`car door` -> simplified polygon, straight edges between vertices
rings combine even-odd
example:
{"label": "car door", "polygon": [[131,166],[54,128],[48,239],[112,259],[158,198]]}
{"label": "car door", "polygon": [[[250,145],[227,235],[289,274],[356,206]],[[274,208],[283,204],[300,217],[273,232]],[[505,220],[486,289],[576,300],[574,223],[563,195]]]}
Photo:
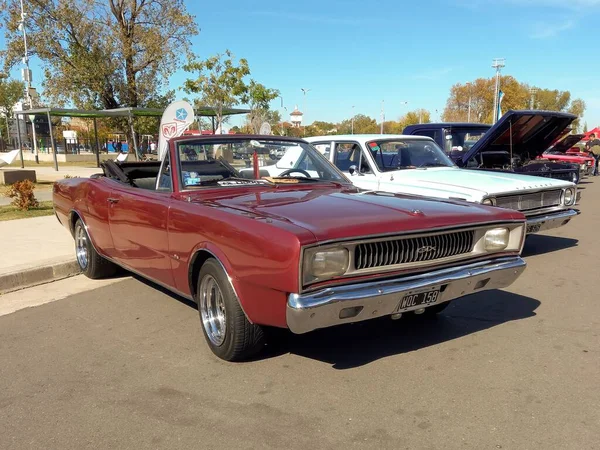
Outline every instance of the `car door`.
{"label": "car door", "polygon": [[168,156],[161,166],[160,175],[162,182],[157,185],[154,190],[141,188],[118,182],[114,183],[108,200],[109,206],[109,218],[110,230],[115,250],[115,259],[128,268],[164,285],[174,286],[168,240],[168,222],[169,210],[172,200],[172,182],[171,175],[168,170],[169,162]]}
{"label": "car door", "polygon": [[372,163],[366,155],[360,143],[356,141],[334,141],[333,146],[334,151],[332,161],[335,166],[348,176],[354,185],[360,188],[368,190],[378,190],[379,177],[372,164]]}

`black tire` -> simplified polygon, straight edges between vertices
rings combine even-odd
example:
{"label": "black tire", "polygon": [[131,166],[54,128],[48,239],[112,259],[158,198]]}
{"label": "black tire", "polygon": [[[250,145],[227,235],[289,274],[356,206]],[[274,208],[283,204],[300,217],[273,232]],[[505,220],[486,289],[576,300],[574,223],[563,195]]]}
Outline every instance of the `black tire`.
{"label": "black tire", "polygon": [[249,359],[263,349],[265,342],[265,334],[262,327],[249,322],[239,303],[227,276],[219,263],[211,257],[203,265],[199,274],[196,295],[201,326],[207,343],[212,352],[221,359],[228,361],[237,361]]}
{"label": "black tire", "polygon": [[117,271],[118,267],[113,263],[100,256],[96,251],[92,243],[88,233],[81,219],[78,219],[75,224],[74,231],[76,258],[78,264],[83,274],[92,279],[98,279],[108,277],[114,275]]}

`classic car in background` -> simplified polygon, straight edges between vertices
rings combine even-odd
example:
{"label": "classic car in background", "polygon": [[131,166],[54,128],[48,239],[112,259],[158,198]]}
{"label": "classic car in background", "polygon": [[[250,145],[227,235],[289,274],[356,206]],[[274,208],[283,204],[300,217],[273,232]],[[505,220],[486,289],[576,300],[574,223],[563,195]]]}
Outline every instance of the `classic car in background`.
{"label": "classic car in background", "polygon": [[[574,207],[578,195],[576,186],[571,182],[553,179],[527,176],[508,172],[482,171],[459,169],[430,137],[391,135],[339,135],[306,138],[337,167],[348,176],[355,186],[372,191],[382,191],[460,200],[497,206],[521,211],[527,216],[528,234],[562,226],[580,213]],[[263,175],[277,175],[286,170],[297,169],[307,169],[299,161],[295,152],[291,151],[274,165],[261,167]]]}
{"label": "classic car in background", "polygon": [[494,125],[463,123],[432,123],[407,126],[402,133],[406,135],[421,135],[433,138],[460,167],[500,171],[509,171],[522,174],[555,178],[576,183],[580,182],[580,165],[547,161],[536,161],[536,158],[549,148],[552,144],[577,117],[566,113],[543,111],[514,111],[510,110]]}
{"label": "classic car in background", "polygon": [[541,155],[538,160],[562,162],[573,164],[578,164],[581,168],[580,173],[585,176],[591,175],[593,171],[594,158],[585,152],[581,152],[580,148],[575,146],[581,141],[585,135],[583,134],[570,134],[565,137],[556,143]]}
{"label": "classic car in background", "polygon": [[[103,162],[104,173],[90,177],[59,180],[53,187],[54,208],[59,221],[73,234],[78,265],[88,277],[97,278],[111,274],[119,265],[197,303],[203,331],[210,350],[225,360],[245,359],[261,349],[265,339],[264,326],[288,328],[294,333],[385,316],[396,318],[407,312],[433,314],[444,308],[449,301],[468,294],[509,286],[523,271],[526,263],[519,257],[525,237],[525,217],[517,211],[461,202],[361,191],[309,144],[299,139],[265,136],[219,135],[171,139],[164,162]],[[297,165],[265,179],[245,178],[218,154],[233,147],[248,154],[268,153],[275,147],[297,154]]]}

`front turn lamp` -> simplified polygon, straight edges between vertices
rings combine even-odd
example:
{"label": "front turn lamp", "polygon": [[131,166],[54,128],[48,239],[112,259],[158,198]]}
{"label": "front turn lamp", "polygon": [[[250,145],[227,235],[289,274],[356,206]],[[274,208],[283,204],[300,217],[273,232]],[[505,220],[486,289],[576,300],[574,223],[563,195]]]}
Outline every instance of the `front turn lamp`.
{"label": "front turn lamp", "polygon": [[495,203],[493,198],[484,198],[482,202],[483,205],[494,206]]}
{"label": "front turn lamp", "polygon": [[484,246],[486,251],[500,251],[506,249],[509,243],[510,236],[510,232],[508,228],[496,228],[487,231],[484,238]]}

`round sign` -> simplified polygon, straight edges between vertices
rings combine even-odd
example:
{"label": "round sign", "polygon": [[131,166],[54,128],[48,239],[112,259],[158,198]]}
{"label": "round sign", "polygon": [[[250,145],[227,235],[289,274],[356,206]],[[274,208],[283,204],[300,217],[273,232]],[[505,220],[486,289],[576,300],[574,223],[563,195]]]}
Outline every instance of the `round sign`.
{"label": "round sign", "polygon": [[271,127],[269,123],[265,122],[261,125],[261,127],[259,133],[261,135],[271,135]]}

